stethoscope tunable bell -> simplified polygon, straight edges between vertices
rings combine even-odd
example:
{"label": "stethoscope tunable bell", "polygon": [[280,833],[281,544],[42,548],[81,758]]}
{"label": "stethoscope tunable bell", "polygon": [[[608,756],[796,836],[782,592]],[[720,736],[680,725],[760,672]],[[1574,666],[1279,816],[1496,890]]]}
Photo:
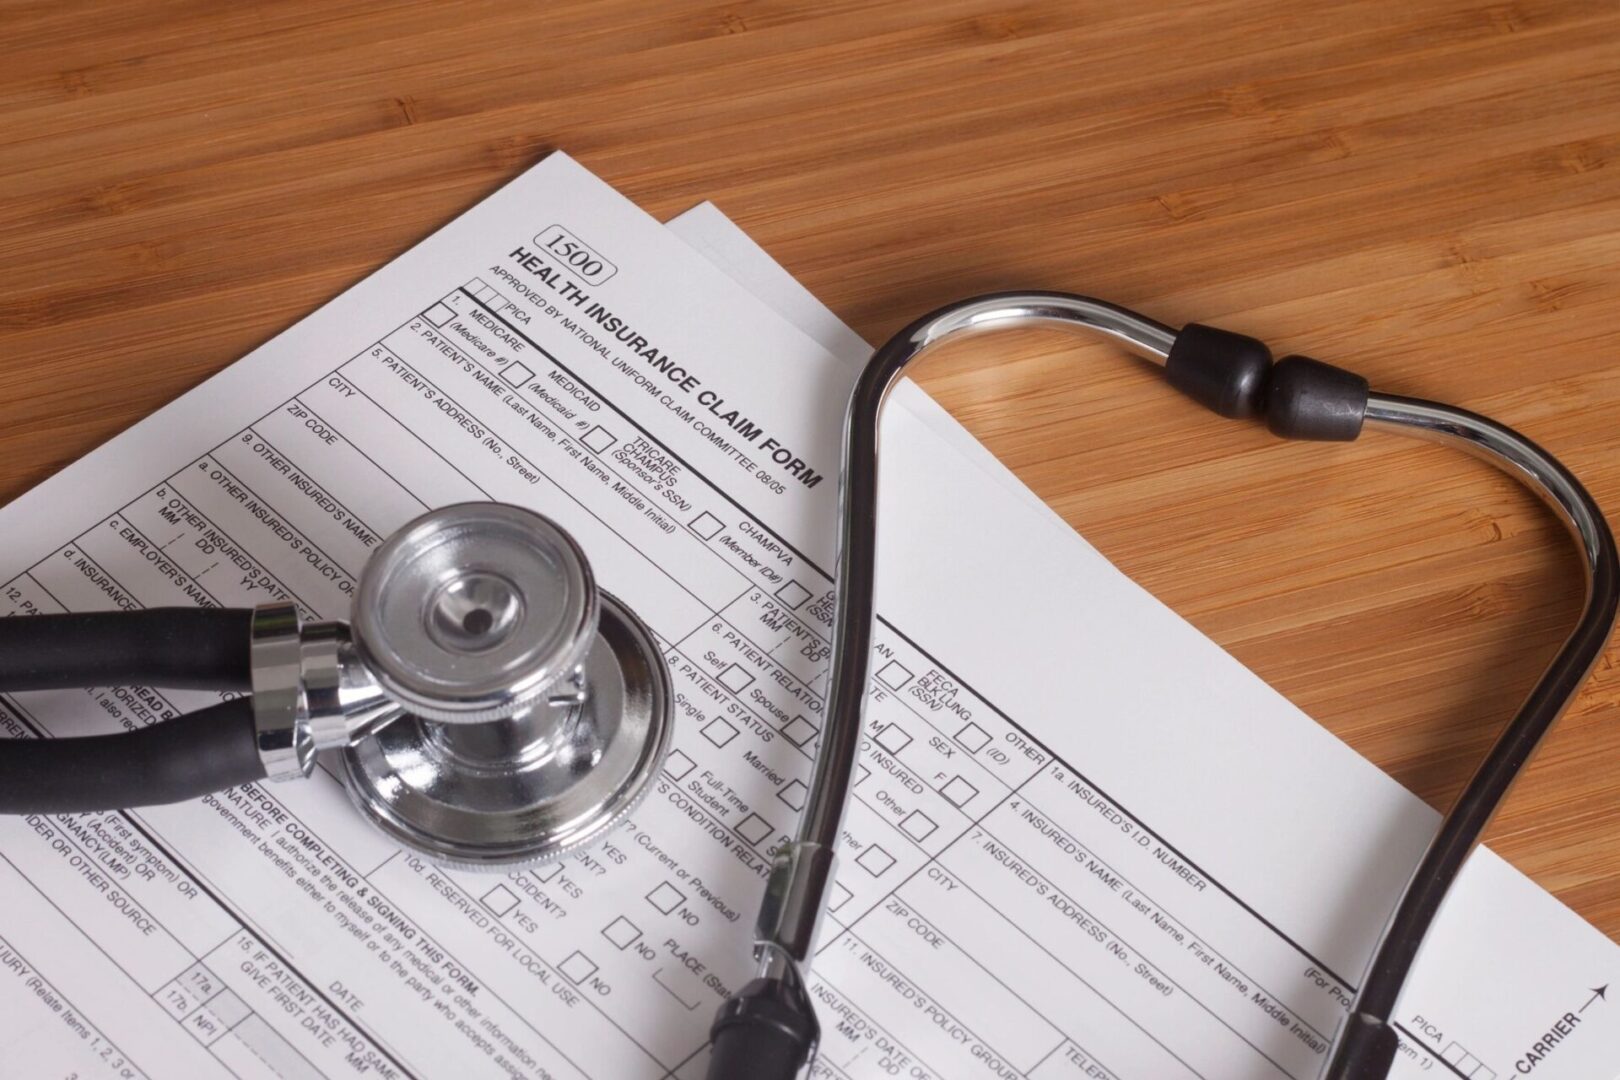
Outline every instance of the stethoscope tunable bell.
{"label": "stethoscope tunable bell", "polygon": [[538,513],[502,503],[465,503],[431,511],[405,525],[372,554],[358,580],[349,620],[305,622],[292,600],[274,600],[250,609],[159,608],[0,620],[0,692],[120,685],[217,691],[222,701],[158,724],[112,735],[7,741],[0,757],[0,813],[80,812],[177,802],[251,782],[309,777],[321,752],[338,752],[348,793],[364,815],[397,841],[440,862],[468,867],[510,868],[561,856],[605,835],[634,808],[660,770],[671,739],[672,699],[667,666],[651,633],[621,602],[598,590],[584,553],[564,530]]}
{"label": "stethoscope tunable bell", "polygon": [[403,527],[372,555],[359,582],[350,625],[356,651],[387,697],[405,707],[406,713],[350,742],[342,751],[344,784],[360,811],[397,841],[442,863],[479,868],[522,866],[560,856],[603,836],[637,806],[661,767],[671,736],[671,693],[666,665],[650,632],[622,603],[597,589],[585,555],[569,534],[542,516],[508,504],[474,503],[437,509]]}

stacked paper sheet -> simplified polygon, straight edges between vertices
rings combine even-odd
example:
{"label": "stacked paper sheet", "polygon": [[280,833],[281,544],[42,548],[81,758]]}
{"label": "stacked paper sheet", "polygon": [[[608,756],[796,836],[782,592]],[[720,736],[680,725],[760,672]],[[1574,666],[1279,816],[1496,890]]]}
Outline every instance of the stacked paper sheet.
{"label": "stacked paper sheet", "polygon": [[[0,821],[0,1047],[12,1075],[701,1078],[712,1012],[749,975],[749,929],[771,852],[792,833],[817,743],[826,675],[839,432],[845,397],[867,347],[711,206],[662,226],[559,153],[327,306],[4,510],[3,613],[294,599],[308,616],[342,617],[375,540],[428,507],[471,498],[515,501],[553,517],[580,539],[602,583],[636,610],[658,636],[678,689],[678,735],[656,792],[602,848],[504,877],[445,870],[399,849],[356,816],[328,768],[308,782],[244,787],[188,806]],[[906,387],[886,422],[878,664],[836,893],[811,987],[825,1033],[816,1073],[832,1077],[1315,1077],[1376,937],[1435,815],[1111,567],[919,391]],[[1402,1004],[1400,1076],[1587,1078],[1620,1074],[1620,1028],[1595,990],[1620,978],[1620,949],[1485,850],[1475,857]],[[214,700],[206,694],[107,689],[15,695],[0,702],[6,735],[72,736],[146,723]],[[559,235],[595,253],[585,268],[557,257]]]}

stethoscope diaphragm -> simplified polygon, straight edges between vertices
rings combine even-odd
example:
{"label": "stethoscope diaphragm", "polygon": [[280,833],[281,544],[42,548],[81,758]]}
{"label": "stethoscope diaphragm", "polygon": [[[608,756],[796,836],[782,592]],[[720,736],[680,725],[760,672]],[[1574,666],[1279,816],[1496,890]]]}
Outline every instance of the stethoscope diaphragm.
{"label": "stethoscope diaphragm", "polygon": [[372,556],[357,592],[351,626],[357,649],[386,694],[406,709],[405,714],[355,739],[342,751],[344,783],[359,810],[397,841],[442,863],[481,868],[525,865],[560,856],[598,838],[637,806],[661,767],[670,739],[672,698],[666,666],[653,635],[622,603],[598,590],[583,552],[564,530],[538,514],[507,504],[475,503],[436,509],[402,528]]}

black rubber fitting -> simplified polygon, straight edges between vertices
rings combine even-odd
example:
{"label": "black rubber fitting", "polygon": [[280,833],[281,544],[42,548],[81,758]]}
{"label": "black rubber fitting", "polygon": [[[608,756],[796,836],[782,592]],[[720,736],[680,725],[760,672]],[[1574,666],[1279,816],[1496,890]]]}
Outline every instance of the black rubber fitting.
{"label": "black rubber fitting", "polygon": [[[132,731],[108,735],[56,738],[0,739],[0,814],[78,813],[180,802],[263,778],[266,771],[258,753],[251,698],[242,697]],[[19,617],[11,621],[29,621],[30,617]]]}
{"label": "black rubber fitting", "polygon": [[1399,1040],[1393,1028],[1389,1025],[1364,1016],[1352,1016],[1340,1035],[1331,1060],[1332,1075],[1343,1080],[1387,1080],[1399,1049]]}
{"label": "black rubber fitting", "polygon": [[1187,324],[1177,335],[1168,354],[1165,371],[1171,385],[1221,416],[1237,419],[1256,417],[1264,410],[1268,371],[1271,365],[1271,354],[1266,345],[1257,339],[1200,324]]}
{"label": "black rubber fitting", "polygon": [[1284,438],[1324,441],[1349,441],[1357,438],[1362,428],[1368,401],[1369,385],[1366,379],[1350,371],[1303,356],[1287,356],[1273,365],[1266,393],[1266,414],[1268,426],[1273,433]]}
{"label": "black rubber fitting", "polygon": [[182,608],[152,608],[147,610],[18,616],[0,619],[0,692],[123,685],[220,690],[250,690],[249,654],[252,609]]}
{"label": "black rubber fitting", "polygon": [[758,1077],[796,1077],[819,1041],[819,1026],[810,1003],[780,980],[756,978],[723,1004],[710,1030],[711,1051],[706,1080],[751,1080]]}

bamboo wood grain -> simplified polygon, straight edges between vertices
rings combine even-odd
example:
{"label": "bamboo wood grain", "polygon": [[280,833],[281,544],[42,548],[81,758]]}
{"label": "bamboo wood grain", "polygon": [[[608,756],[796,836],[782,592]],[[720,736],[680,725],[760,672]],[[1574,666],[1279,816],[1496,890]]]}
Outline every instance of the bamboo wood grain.
{"label": "bamboo wood grain", "polygon": [[[993,3],[977,0],[691,3],[30,3],[0,3],[0,496],[8,500],[296,319],[559,146],[661,217],[711,197],[852,325],[875,340],[931,304],[980,289],[1029,286],[1080,290],[1137,306],[1167,322],[1214,321],[1365,372],[1378,388],[1463,403],[1516,425],[1563,457],[1612,512],[1620,501],[1620,6],[1605,2],[1177,2]],[[1297,446],[1203,415],[1130,366],[1064,339],[1035,335],[949,349],[919,380],[1105,554],[1334,731],[1436,806],[1447,802],[1556,646],[1577,607],[1576,564],[1555,524],[1507,481],[1458,456],[1384,436],[1347,446]],[[1494,847],[1610,935],[1620,937],[1620,681],[1613,649],[1491,832]]]}

